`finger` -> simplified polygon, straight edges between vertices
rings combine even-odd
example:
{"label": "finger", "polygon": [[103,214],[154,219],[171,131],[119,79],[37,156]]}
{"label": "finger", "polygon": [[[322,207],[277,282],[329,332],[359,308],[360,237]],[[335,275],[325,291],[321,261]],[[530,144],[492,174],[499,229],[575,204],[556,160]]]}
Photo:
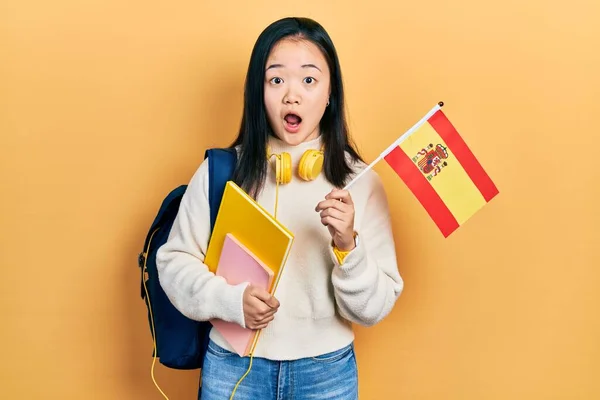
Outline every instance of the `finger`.
{"label": "finger", "polygon": [[329,217],[342,221],[347,221],[349,216],[345,213],[337,209],[333,208],[328,208],[326,209],[320,213],[321,218]]}
{"label": "finger", "polygon": [[258,319],[262,319],[270,316],[275,314],[276,313],[278,309],[276,308],[272,308],[268,306],[263,303],[262,309],[257,313],[256,318]]}
{"label": "finger", "polygon": [[256,318],[251,320],[250,324],[247,325],[248,328],[253,329],[261,329],[267,326],[274,318],[274,316],[270,316],[266,318]]}
{"label": "finger", "polygon": [[274,311],[275,310],[262,301],[258,299],[253,300],[256,302],[253,307],[251,311],[251,316],[255,319],[259,319],[263,318],[269,314],[270,313]]}
{"label": "finger", "polygon": [[264,318],[260,319],[255,322],[257,325],[266,324],[270,323],[269,322],[273,321],[275,317],[274,314],[272,314]]}
{"label": "finger", "polygon": [[258,329],[259,324],[258,323],[254,321],[251,321],[246,324],[246,328],[252,329],[253,330]]}
{"label": "finger", "polygon": [[329,208],[334,208],[339,210],[343,212],[351,212],[353,209],[353,205],[347,204],[335,199],[331,199],[329,200],[325,200],[319,203],[315,209],[316,211],[320,211]]}
{"label": "finger", "polygon": [[273,307],[269,305],[261,300],[255,299],[257,303],[253,306],[251,311],[249,313],[252,318],[257,319],[261,319],[276,313],[279,307]]}
{"label": "finger", "polygon": [[328,217],[321,218],[321,220],[322,224],[333,229],[335,233],[340,234],[343,230],[344,222],[334,218],[327,216]]}
{"label": "finger", "polygon": [[348,190],[333,189],[329,194],[324,197],[327,199],[332,199],[341,200],[343,203],[348,204],[353,204],[353,202],[350,194]]}
{"label": "finger", "polygon": [[247,313],[253,317],[266,314],[269,311],[273,309],[263,301],[255,297],[251,297],[246,304],[247,304]]}
{"label": "finger", "polygon": [[262,324],[257,324],[249,328],[255,330],[259,330],[263,329],[267,327],[267,323],[260,323]]}
{"label": "finger", "polygon": [[252,293],[252,295],[256,298],[260,300],[264,303],[269,304],[270,301],[273,296],[269,293],[263,289],[256,287]]}
{"label": "finger", "polygon": [[273,296],[271,296],[269,300],[265,303],[268,305],[273,309],[276,310],[279,308],[280,304],[280,303],[277,298],[276,298]]}

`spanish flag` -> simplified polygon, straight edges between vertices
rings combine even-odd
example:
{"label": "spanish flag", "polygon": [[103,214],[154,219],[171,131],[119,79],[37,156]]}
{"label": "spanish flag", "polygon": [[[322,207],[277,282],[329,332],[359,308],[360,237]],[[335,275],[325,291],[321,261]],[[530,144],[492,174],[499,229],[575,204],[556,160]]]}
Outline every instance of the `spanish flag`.
{"label": "spanish flag", "polygon": [[467,145],[441,109],[444,104],[440,102],[416,124],[384,151],[370,167],[383,158],[400,177],[416,197],[436,224],[444,236],[447,237],[498,194],[498,190]]}

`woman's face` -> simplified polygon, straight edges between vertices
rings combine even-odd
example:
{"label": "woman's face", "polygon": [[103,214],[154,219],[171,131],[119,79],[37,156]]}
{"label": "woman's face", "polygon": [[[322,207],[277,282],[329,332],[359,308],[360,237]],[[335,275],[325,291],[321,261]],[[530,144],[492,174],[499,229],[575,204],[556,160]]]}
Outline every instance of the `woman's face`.
{"label": "woman's face", "polygon": [[267,60],[264,87],[264,100],[269,122],[276,136],[289,145],[296,145],[316,138],[320,135],[319,124],[327,106],[330,93],[330,73],[326,60],[316,45],[309,41],[296,38],[294,39],[284,39],[274,46]]}

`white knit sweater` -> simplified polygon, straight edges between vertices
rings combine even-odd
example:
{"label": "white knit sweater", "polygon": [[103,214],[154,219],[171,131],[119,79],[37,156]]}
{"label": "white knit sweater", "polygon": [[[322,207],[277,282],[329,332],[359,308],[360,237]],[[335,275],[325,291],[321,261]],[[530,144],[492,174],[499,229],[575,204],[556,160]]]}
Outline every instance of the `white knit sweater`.
{"label": "white knit sweater", "polygon": [[[322,173],[315,181],[303,182],[297,175],[297,165],[305,149],[320,149],[321,138],[292,147],[273,137],[270,144],[273,152],[287,151],[291,154],[294,170],[292,182],[286,185],[280,185],[277,217],[295,236],[293,246],[275,295],[281,305],[272,322],[262,331],[254,356],[278,360],[288,360],[314,356],[339,349],[353,341],[352,322],[368,327],[382,320],[392,309],[403,288],[403,282],[398,271],[393,237],[385,192],[377,174],[371,170],[362,176],[350,189],[355,208],[355,230],[358,234],[356,248],[346,256],[343,264],[339,265],[331,247],[332,240],[327,228],[322,225],[315,207],[333,189]],[[243,294],[246,284],[232,286],[208,271],[203,263],[210,232],[207,163],[203,162],[194,175],[182,200],[179,212],[167,242],[157,253],[157,264],[161,286],[177,309],[191,319],[200,320],[218,318],[244,325]],[[274,212],[276,188],[273,169],[269,169],[269,177],[258,199],[259,203],[269,211]],[[232,349],[214,328],[210,338],[221,346]],[[356,173],[366,166],[362,163],[356,167]]]}

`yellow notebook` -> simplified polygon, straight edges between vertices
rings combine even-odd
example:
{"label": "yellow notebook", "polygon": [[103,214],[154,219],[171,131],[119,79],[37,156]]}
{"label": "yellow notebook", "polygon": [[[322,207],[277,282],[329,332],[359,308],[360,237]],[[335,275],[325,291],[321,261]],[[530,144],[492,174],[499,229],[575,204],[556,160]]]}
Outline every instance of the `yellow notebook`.
{"label": "yellow notebook", "polygon": [[234,182],[229,180],[225,187],[221,203],[207,251],[205,262],[211,272],[216,272],[226,235],[231,234],[268,267],[274,272],[274,278],[267,292],[274,294],[293,243],[294,235]]}

